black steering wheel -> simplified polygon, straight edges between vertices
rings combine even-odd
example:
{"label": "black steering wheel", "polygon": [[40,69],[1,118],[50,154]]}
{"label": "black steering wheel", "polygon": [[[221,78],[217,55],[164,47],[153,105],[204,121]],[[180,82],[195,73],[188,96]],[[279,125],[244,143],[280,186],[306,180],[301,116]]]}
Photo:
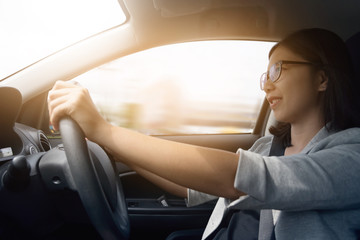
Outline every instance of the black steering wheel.
{"label": "black steering wheel", "polygon": [[76,122],[70,118],[63,118],[60,122],[60,130],[67,160],[69,165],[71,175],[76,188],[86,211],[91,221],[96,229],[103,239],[128,239],[130,230],[126,204],[119,176],[115,172],[114,164],[108,157],[101,147],[94,143],[85,140],[84,134],[82,130]]}

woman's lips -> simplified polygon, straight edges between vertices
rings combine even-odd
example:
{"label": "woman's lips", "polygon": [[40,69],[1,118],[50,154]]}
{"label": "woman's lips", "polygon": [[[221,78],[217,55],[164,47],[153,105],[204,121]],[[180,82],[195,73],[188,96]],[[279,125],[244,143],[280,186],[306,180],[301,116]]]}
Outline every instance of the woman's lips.
{"label": "woman's lips", "polygon": [[280,97],[269,97],[268,100],[269,103],[271,108],[272,109],[276,108],[276,106],[280,103],[281,99]]}

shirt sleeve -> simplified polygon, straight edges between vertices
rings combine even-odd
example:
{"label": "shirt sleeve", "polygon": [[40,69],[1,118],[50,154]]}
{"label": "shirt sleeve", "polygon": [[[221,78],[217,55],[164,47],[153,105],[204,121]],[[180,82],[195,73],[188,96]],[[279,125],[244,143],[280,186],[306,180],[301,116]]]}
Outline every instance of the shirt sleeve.
{"label": "shirt sleeve", "polygon": [[321,142],[308,153],[303,153],[290,156],[278,157],[269,157],[249,151],[239,150],[239,160],[237,172],[234,185],[237,189],[248,194],[247,196],[236,200],[231,204],[237,208],[246,209],[273,209],[295,211],[329,209],[346,209],[360,206],[360,192],[357,185],[360,181],[360,153],[359,134],[357,134],[357,141],[352,141],[351,136],[347,136],[346,142],[342,135],[336,136],[336,134],[330,139],[326,139]]}
{"label": "shirt sleeve", "polygon": [[[185,200],[188,207],[196,206],[218,198],[217,196],[212,195],[197,191],[192,189],[188,189],[187,192],[187,197]],[[249,151],[256,152],[263,154],[268,155],[270,149],[271,143],[273,137],[271,136],[267,136],[261,138],[257,140],[249,150]],[[236,152],[239,153],[240,149]]]}
{"label": "shirt sleeve", "polygon": [[195,206],[217,199],[218,197],[216,196],[204,193],[191,189],[187,189],[187,197],[186,201],[187,207],[191,207]]}

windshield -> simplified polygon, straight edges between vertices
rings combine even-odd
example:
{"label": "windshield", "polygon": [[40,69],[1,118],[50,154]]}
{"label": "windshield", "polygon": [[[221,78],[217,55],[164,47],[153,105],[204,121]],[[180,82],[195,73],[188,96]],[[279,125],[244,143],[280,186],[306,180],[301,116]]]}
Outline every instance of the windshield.
{"label": "windshield", "polygon": [[54,0],[50,1],[46,0],[0,0],[0,80],[29,65],[59,50],[76,42],[115,26],[119,25],[124,22],[126,18],[117,0]]}

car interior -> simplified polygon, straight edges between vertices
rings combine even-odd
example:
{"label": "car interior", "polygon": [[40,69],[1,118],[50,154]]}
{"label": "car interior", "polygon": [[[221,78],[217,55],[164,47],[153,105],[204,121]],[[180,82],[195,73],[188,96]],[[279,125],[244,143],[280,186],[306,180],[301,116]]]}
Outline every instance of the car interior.
{"label": "car interior", "polygon": [[[48,92],[57,80],[69,81],[98,67],[129,55],[172,44],[217,40],[262,41],[275,43],[290,33],[303,28],[325,28],[338,34],[347,44],[354,63],[354,68],[360,77],[360,2],[356,0],[341,1],[331,0],[326,1],[314,0],[293,1],[279,0],[266,1],[260,0],[201,0],[197,1],[187,0],[118,0],[126,19],[123,23],[75,43],[35,62],[7,76],[0,80],[0,172],[1,176],[0,191],[0,239],[76,239],[80,238],[97,239],[164,239],[174,231],[205,227],[216,202],[212,201],[196,207],[186,207],[186,200],[165,192],[120,162],[116,162],[98,145],[86,140],[78,126],[69,118],[61,123],[61,133],[50,130],[47,103]],[[269,134],[268,128],[276,122],[266,101],[263,97],[251,130],[246,133],[192,134],[161,134],[154,137],[185,143],[221,149],[234,152],[239,148],[248,149],[260,137]]]}

